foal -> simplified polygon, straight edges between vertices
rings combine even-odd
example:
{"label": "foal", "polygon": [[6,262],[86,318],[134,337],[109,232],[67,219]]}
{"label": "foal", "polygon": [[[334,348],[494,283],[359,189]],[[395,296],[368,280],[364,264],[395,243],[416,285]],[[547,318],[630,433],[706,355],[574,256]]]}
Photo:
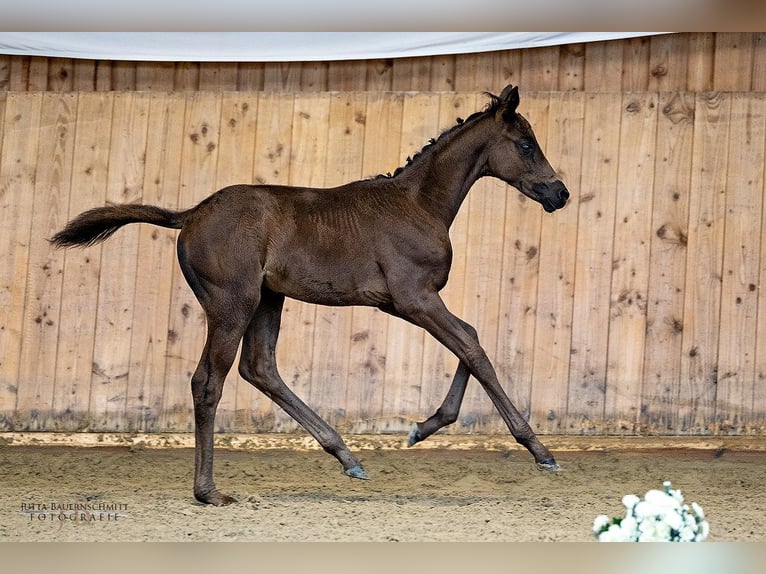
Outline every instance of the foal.
{"label": "foal", "polygon": [[195,421],[195,460],[194,495],[199,501],[221,506],[235,501],[217,490],[213,480],[214,420],[224,381],[242,341],[239,373],[301,424],[327,452],[336,457],[350,477],[367,478],[364,469],[336,431],[291,391],[279,375],[274,357],[285,296],[325,306],[369,305],[426,329],[461,361],[441,408],[409,434],[410,446],[455,421],[470,374],[483,386],[515,439],[529,450],[540,469],[557,470],[557,463],[506,395],[473,327],[448,311],[439,294],[447,281],[453,255],[448,230],[473,183],[485,175],[501,179],[552,212],[564,206],[570,194],[544,156],[528,122],[516,112],[519,101],[518,87],[507,86],[499,96],[490,95],[490,104],[435,139],[393,174],[326,189],[264,185],[235,185],[220,190],[189,210],[173,211],[153,206],[130,204],[101,206],[80,214],[51,240],[58,247],[90,245],[105,239],[125,224],[142,222],[181,230],[176,247],[182,272],[207,316],[207,341],[191,381]]}

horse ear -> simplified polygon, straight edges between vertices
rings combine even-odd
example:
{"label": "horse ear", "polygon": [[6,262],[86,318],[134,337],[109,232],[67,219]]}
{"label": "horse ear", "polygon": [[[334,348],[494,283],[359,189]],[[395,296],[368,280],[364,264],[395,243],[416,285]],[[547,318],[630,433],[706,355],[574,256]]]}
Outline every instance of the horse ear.
{"label": "horse ear", "polygon": [[520,98],[519,93],[518,86],[513,86],[505,98],[507,102],[507,107],[515,112],[520,102]]}
{"label": "horse ear", "polygon": [[503,120],[507,123],[512,123],[515,118],[516,110],[520,101],[519,91],[517,86],[508,85],[502,92],[499,98],[501,103],[500,110]]}
{"label": "horse ear", "polygon": [[515,99],[518,105],[519,94],[518,96],[518,87],[511,85],[507,85],[502,91],[499,97],[499,99],[506,102],[513,98]]}

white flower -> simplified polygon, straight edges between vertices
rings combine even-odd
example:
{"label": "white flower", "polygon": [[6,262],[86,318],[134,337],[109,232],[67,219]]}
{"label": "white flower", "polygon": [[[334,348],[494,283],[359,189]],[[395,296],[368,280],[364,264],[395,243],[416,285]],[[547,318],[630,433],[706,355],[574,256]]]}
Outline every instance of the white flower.
{"label": "white flower", "polygon": [[657,542],[668,541],[670,530],[663,522],[655,520],[645,520],[639,524],[639,531],[638,542]]}
{"label": "white flower", "polygon": [[665,492],[653,489],[647,492],[644,498],[645,501],[655,506],[660,508],[663,513],[667,509],[675,509],[680,508],[679,501],[671,495],[665,493]]}
{"label": "white flower", "polygon": [[623,505],[629,510],[632,510],[635,506],[640,500],[639,497],[633,494],[630,494],[623,497],[622,500]]}
{"label": "white flower", "polygon": [[638,521],[632,516],[627,516],[620,522],[620,527],[623,532],[625,537],[625,541],[632,541],[636,540],[638,533]]}
{"label": "white flower", "polygon": [[653,518],[661,513],[661,509],[653,504],[645,500],[640,500],[635,506],[633,510],[634,514],[639,520],[643,520],[649,518]]}
{"label": "white flower", "polygon": [[696,534],[696,524],[694,528],[693,526],[686,525],[679,531],[679,535],[680,541],[685,542],[690,542],[695,540]]}
{"label": "white flower", "polygon": [[598,537],[601,542],[626,542],[635,540],[631,533],[627,532],[623,529],[621,524],[612,523],[606,531],[602,532]]}
{"label": "white flower", "polygon": [[608,516],[604,515],[599,515],[594,519],[593,528],[593,532],[597,534],[601,533],[602,531],[606,529],[610,521]]}
{"label": "white flower", "polygon": [[653,489],[648,491],[643,498],[630,494],[623,497],[622,502],[626,509],[624,517],[611,519],[605,515],[598,515],[594,521],[593,528],[594,535],[601,541],[645,541],[649,542],[668,541],[683,542],[704,540],[709,535],[709,524],[704,519],[704,512],[698,504],[692,503],[691,508],[685,504],[681,491],[672,489],[669,481],[663,483],[664,491]]}
{"label": "white flower", "polygon": [[699,531],[697,535],[693,541],[701,541],[707,538],[709,531],[709,526],[708,522],[703,520],[703,521],[699,523]]}

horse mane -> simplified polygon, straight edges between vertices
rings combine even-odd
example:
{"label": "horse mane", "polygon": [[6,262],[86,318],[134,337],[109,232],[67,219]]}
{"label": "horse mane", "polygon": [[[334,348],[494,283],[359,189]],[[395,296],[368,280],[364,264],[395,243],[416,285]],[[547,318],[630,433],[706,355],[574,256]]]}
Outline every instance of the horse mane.
{"label": "horse mane", "polygon": [[490,100],[484,109],[473,113],[465,119],[458,117],[455,125],[442,131],[436,138],[432,138],[425,144],[421,150],[412,155],[407,157],[406,164],[395,169],[394,173],[379,174],[372,179],[391,179],[395,178],[403,172],[424,153],[428,151],[444,138],[454,133],[483,115],[494,113],[500,105],[502,100],[497,96],[489,92],[483,92]]}

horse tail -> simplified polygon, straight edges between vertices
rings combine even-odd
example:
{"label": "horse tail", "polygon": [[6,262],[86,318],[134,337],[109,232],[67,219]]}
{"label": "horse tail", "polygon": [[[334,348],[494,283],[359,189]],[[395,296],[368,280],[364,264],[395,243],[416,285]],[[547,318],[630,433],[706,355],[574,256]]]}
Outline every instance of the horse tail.
{"label": "horse tail", "polygon": [[131,223],[148,223],[172,229],[180,229],[188,216],[194,209],[183,211],[174,211],[154,206],[135,204],[114,204],[91,209],[82,213],[69,222],[63,229],[54,235],[50,242],[57,247],[89,246],[105,240],[124,225]]}

